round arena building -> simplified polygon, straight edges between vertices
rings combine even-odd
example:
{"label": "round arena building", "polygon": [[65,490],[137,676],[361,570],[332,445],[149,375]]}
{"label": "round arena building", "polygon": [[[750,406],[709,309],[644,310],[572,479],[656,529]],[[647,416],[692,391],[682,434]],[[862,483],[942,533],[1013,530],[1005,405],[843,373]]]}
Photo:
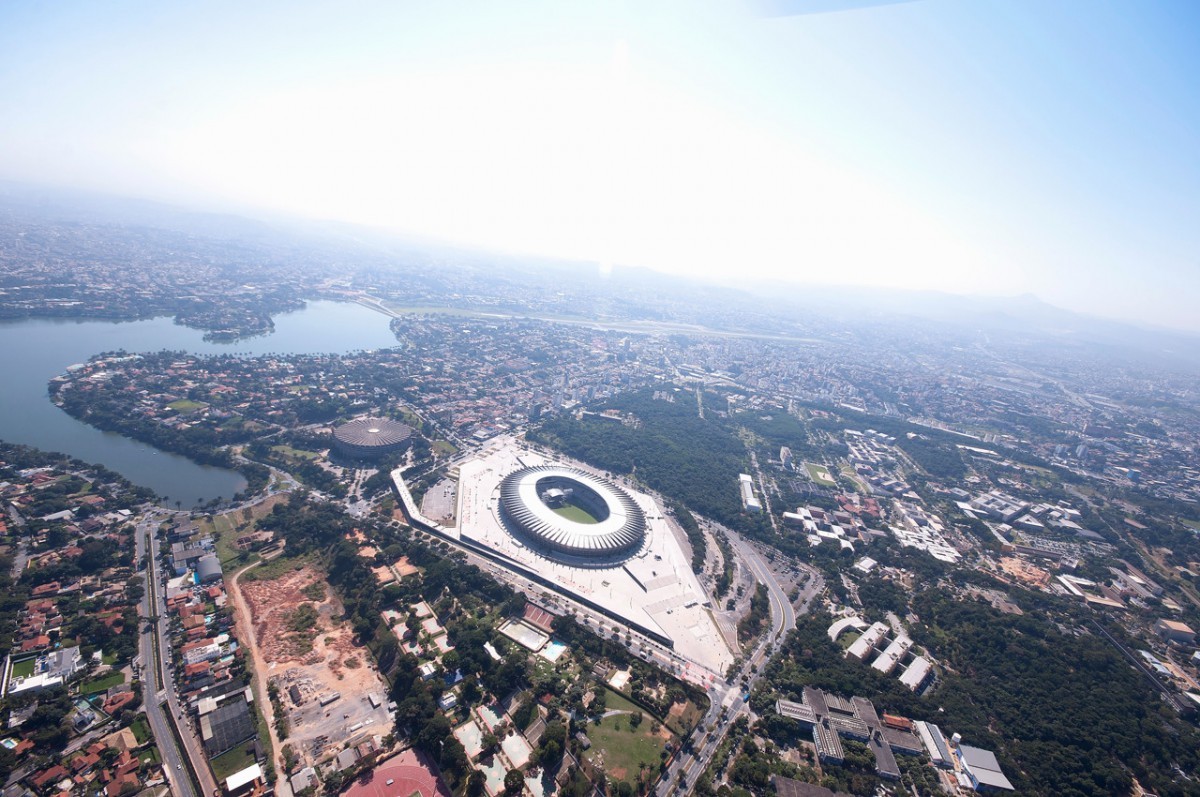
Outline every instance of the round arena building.
{"label": "round arena building", "polygon": [[403,423],[384,418],[361,418],[339,426],[333,430],[333,440],[335,448],[345,456],[358,459],[374,459],[402,449],[406,446],[413,430]]}
{"label": "round arena building", "polygon": [[628,493],[605,479],[578,469],[564,466],[544,465],[523,468],[505,477],[500,484],[499,510],[502,519],[509,530],[532,547],[554,558],[610,561],[634,553],[642,546],[647,531],[645,515]]}

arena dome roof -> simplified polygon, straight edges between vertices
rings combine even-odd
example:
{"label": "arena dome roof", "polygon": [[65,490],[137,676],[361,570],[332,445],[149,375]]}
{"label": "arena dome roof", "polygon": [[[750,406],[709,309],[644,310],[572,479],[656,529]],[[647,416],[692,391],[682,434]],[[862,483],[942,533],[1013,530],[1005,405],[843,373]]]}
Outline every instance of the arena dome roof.
{"label": "arena dome roof", "polygon": [[360,418],[337,427],[333,433],[334,441],[343,452],[355,456],[376,456],[396,450],[403,446],[411,435],[412,431],[410,427],[402,423],[384,418]]}
{"label": "arena dome roof", "polygon": [[[499,507],[501,515],[511,531],[515,531],[542,550],[582,558],[612,558],[640,549],[646,534],[646,522],[643,512],[626,492],[607,480],[581,470],[564,466],[544,465],[520,469],[501,480]],[[568,500],[595,518],[596,522],[579,522],[559,514],[542,498],[553,501]]]}

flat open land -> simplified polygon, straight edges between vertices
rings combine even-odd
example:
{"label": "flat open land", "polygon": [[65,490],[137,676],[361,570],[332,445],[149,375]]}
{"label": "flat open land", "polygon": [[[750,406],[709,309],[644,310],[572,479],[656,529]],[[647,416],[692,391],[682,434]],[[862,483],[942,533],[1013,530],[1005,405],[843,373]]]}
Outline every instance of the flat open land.
{"label": "flat open land", "polygon": [[206,404],[188,399],[179,399],[168,404],[168,407],[178,412],[186,414],[208,406]]}
{"label": "flat open land", "polygon": [[554,508],[553,511],[559,515],[567,519],[578,523],[589,524],[594,524],[598,522],[596,518],[588,512],[582,508],[571,504],[567,504]]}
{"label": "flat open land", "polygon": [[443,525],[451,526],[455,525],[455,518],[457,498],[457,482],[449,479],[442,479],[427,490],[422,498],[421,510],[424,515]]}
{"label": "flat open land", "polygon": [[250,741],[236,746],[232,749],[210,760],[210,765],[216,778],[222,783],[230,776],[255,763],[254,744]]}
{"label": "flat open land", "polygon": [[823,465],[805,462],[804,465],[805,470],[813,482],[823,486],[832,487],[836,487],[836,483],[827,467]]}
{"label": "flat open land", "polygon": [[321,453],[296,448],[285,445],[274,445],[272,450],[294,461],[299,461],[314,460],[320,457]]}
{"label": "flat open land", "polygon": [[[674,739],[674,735],[661,725],[656,733],[653,729],[656,723],[653,717],[617,693],[610,691],[606,693],[606,704],[608,712],[618,712],[604,717],[599,725],[589,724],[585,730],[593,744],[587,755],[595,763],[602,762],[606,772],[617,781],[626,780],[632,783],[636,781],[641,763],[653,765],[660,760],[659,756],[665,744]],[[635,712],[642,712],[644,718],[635,729],[631,729],[631,718]]]}
{"label": "flat open land", "polygon": [[[249,610],[254,638],[255,667],[266,680],[276,685],[288,718],[290,742],[305,763],[311,764],[373,734],[385,735],[392,731],[392,719],[386,707],[387,688],[366,648],[355,644],[350,626],[338,619],[344,611],[326,586],[324,574],[311,564],[290,568],[272,578],[250,581],[242,579],[239,586]],[[290,692],[294,685],[301,700],[297,705]],[[325,588],[320,592],[309,588],[315,583]],[[310,600],[316,594],[324,595],[321,600]],[[382,704],[374,708],[371,697]]]}

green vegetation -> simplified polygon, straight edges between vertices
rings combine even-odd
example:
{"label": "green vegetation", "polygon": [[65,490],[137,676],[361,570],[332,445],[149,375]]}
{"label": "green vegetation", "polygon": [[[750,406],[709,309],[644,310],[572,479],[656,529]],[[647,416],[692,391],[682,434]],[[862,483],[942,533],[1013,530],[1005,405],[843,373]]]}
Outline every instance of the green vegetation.
{"label": "green vegetation", "polygon": [[935,478],[954,480],[960,479],[967,474],[967,467],[956,444],[950,441],[940,441],[928,438],[924,434],[911,437],[901,437],[896,444],[902,449],[925,471]]}
{"label": "green vegetation", "polygon": [[706,539],[695,518],[683,505],[676,501],[672,501],[668,507],[669,512],[673,515],[685,533],[692,550],[692,556],[691,565],[694,572],[699,573],[703,568],[706,557]]}
{"label": "green vegetation", "polygon": [[100,692],[104,692],[113,687],[125,683],[125,677],[122,672],[116,671],[109,674],[101,678],[85,683],[80,686],[80,692],[83,694],[91,694]]}
{"label": "green vegetation", "polygon": [[[254,434],[243,424],[233,427],[227,425],[218,429],[198,425],[185,429],[174,429],[143,415],[130,412],[126,396],[114,385],[110,385],[112,392],[94,391],[60,390],[60,383],[52,383],[53,398],[69,415],[104,431],[115,432],[166,451],[180,454],[200,464],[238,470],[247,481],[247,486],[241,495],[232,498],[252,495],[266,486],[271,472],[258,463],[238,461],[225,446],[246,443]],[[161,352],[147,357],[164,359],[183,355],[178,352]]]}
{"label": "green vegetation", "polygon": [[617,781],[632,781],[639,775],[641,765],[653,765],[658,762],[666,744],[674,740],[675,736],[665,729],[653,730],[658,723],[634,719],[641,716],[643,711],[618,694],[606,689],[606,704],[609,710],[617,710],[627,712],[604,717],[599,723],[588,725],[586,732],[594,745],[588,755],[594,762],[602,752],[605,771]]}
{"label": "green vegetation", "polygon": [[815,484],[827,487],[837,487],[836,483],[827,467],[823,465],[805,462],[804,467],[806,472]]}
{"label": "green vegetation", "polygon": [[33,675],[36,663],[36,657],[30,657],[25,659],[14,661],[12,665],[12,677],[19,677],[23,678]]}
{"label": "green vegetation", "polygon": [[861,632],[856,630],[851,629],[842,633],[838,638],[837,642],[844,650],[848,650],[857,639],[861,637]]}
{"label": "green vegetation", "polygon": [[187,399],[180,399],[167,404],[169,408],[180,413],[189,413],[208,406],[204,403]]}
{"label": "green vegetation", "polygon": [[1065,634],[1051,623],[1031,616],[1004,615],[978,602],[957,603],[928,591],[913,606],[927,624],[928,635],[953,669],[937,698],[964,737],[994,743],[1002,760],[1015,770],[1014,784],[1033,793],[1052,795],[1125,793],[1131,789],[1130,770],[1148,790],[1165,796],[1189,793],[1170,768],[1175,762],[1192,772],[1200,762],[1200,737],[1193,728],[1172,715],[1145,681],[1110,644],[1093,635]]}
{"label": "green vegetation", "polygon": [[129,727],[139,745],[144,743],[150,739],[152,734],[145,714],[139,714],[134,720]]}
{"label": "green vegetation", "polygon": [[304,587],[301,591],[304,596],[309,600],[316,602],[324,601],[326,597],[326,592],[325,585],[319,581],[316,581]]}
{"label": "green vegetation", "polygon": [[583,508],[574,504],[566,503],[561,506],[552,508],[555,513],[573,522],[584,524],[595,524],[599,522],[597,518]]}
{"label": "green vegetation", "polygon": [[144,764],[152,764],[159,763],[161,760],[159,752],[157,747],[152,746],[138,753],[138,760]]}
{"label": "green vegetation", "polygon": [[347,489],[345,485],[339,482],[335,474],[320,466],[315,459],[295,456],[287,452],[305,450],[296,447],[277,444],[271,445],[263,441],[255,441],[245,447],[244,455],[254,460],[286,471],[297,478],[307,486],[339,498],[345,496]]}
{"label": "green vegetation", "polygon": [[717,579],[715,590],[716,596],[719,600],[727,594],[731,586],[734,573],[734,564],[732,548],[726,535],[722,532],[716,535],[717,543],[722,559],[723,567],[722,572]]}
{"label": "green vegetation", "polygon": [[299,461],[309,461],[317,459],[320,455],[319,453],[301,449],[286,445],[273,445],[270,449],[288,458]]}
{"label": "green vegetation", "polygon": [[292,632],[299,633],[307,632],[315,628],[319,616],[311,603],[303,603],[288,614],[285,624],[288,630]]}
{"label": "green vegetation", "polygon": [[652,488],[699,513],[738,528],[758,528],[765,520],[743,514],[737,484],[737,475],[744,470],[745,447],[732,428],[715,413],[707,413],[705,418],[698,417],[695,402],[687,400],[667,401],[653,399],[653,391],[645,390],[613,398],[600,409],[610,408],[635,416],[642,422],[639,427],[618,424],[589,415],[579,419],[567,414],[553,417],[528,435],[530,440],[561,450],[567,454],[612,472],[633,475]]}
{"label": "green vegetation", "polygon": [[292,570],[299,570],[312,562],[312,558],[305,556],[282,556],[263,562],[257,566],[246,571],[241,577],[244,581],[251,581],[270,580],[279,577]]}
{"label": "green vegetation", "polygon": [[796,699],[807,684],[845,696],[858,694],[872,698],[877,709],[938,723],[947,732],[960,732],[968,743],[995,750],[1005,771],[1022,795],[1103,795],[1130,792],[1132,774],[1153,793],[1173,797],[1195,793],[1188,784],[1177,782],[1172,765],[1192,770],[1200,758],[1200,740],[1194,728],[1172,713],[1112,646],[1081,626],[1078,634],[1036,614],[1006,615],[974,601],[960,602],[935,587],[917,595],[912,607],[926,625],[912,629],[917,642],[937,652],[946,668],[935,691],[927,698],[916,697],[893,679],[845,658],[841,646],[830,642],[824,632],[832,618],[824,613],[803,617],[767,670],[769,689],[755,690],[750,705],[763,711],[762,732],[780,744],[793,743],[801,731],[796,723],[765,711],[777,697]]}
{"label": "green vegetation", "polygon": [[238,746],[210,760],[210,764],[215,778],[222,783],[231,775],[255,763],[254,747],[253,743],[249,742]]}
{"label": "green vegetation", "polygon": [[238,538],[251,533],[257,529],[259,519],[269,513],[276,503],[287,499],[281,495],[270,498],[251,507],[232,512],[205,516],[199,519],[198,523],[202,531],[211,534],[216,539],[216,553],[229,578],[236,569],[259,560],[258,554],[240,549],[236,546]]}
{"label": "green vegetation", "polygon": [[237,561],[240,552],[235,546],[237,532],[232,521],[228,515],[222,514],[203,518],[198,522],[201,530],[213,535],[216,541],[216,553],[220,562],[224,567]]}
{"label": "green vegetation", "polygon": [[770,614],[769,596],[767,587],[761,582],[757,584],[755,594],[751,599],[750,611],[739,623],[737,628],[739,641],[745,646],[760,634],[769,618]]}

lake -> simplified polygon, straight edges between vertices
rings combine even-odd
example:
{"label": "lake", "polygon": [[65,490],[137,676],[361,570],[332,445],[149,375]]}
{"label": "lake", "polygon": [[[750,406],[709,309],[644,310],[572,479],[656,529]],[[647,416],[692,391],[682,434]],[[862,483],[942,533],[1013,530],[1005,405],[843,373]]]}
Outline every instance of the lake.
{"label": "lake", "polygon": [[179,455],[164,452],[114,433],[102,432],[67,415],[49,400],[47,382],[70,366],[105,351],[122,350],[135,353],[168,349],[200,354],[239,354],[243,355],[337,353],[384,348],[397,345],[386,316],[356,304],[314,300],[303,310],[276,316],[274,333],[226,344],[203,341],[203,332],[174,324],[170,318],[125,322],[52,320],[42,319],[0,322],[0,440],[61,452],[85,461],[104,465],[138,484],[190,507],[218,497],[229,498],[245,487],[245,480],[234,471],[198,465]]}

